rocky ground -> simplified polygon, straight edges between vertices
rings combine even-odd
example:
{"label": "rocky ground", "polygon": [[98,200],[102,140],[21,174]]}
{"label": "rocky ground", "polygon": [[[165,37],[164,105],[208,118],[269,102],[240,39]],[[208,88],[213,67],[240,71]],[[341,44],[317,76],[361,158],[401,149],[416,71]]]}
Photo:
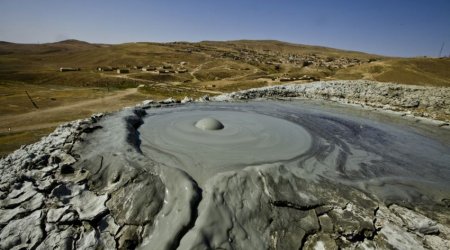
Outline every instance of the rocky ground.
{"label": "rocky ground", "polygon": [[[148,101],[136,107],[123,110],[121,116],[98,114],[86,119],[64,124],[35,144],[25,146],[0,160],[0,249],[132,249],[138,247],[150,249],[205,249],[209,248],[232,249],[372,249],[376,248],[407,249],[450,249],[449,199],[443,199],[439,205],[416,207],[403,203],[383,202],[357,188],[324,180],[318,185],[294,175],[278,164],[268,164],[218,174],[201,187],[182,171],[171,169],[141,155],[137,134],[143,118],[149,110],[181,105],[171,99],[158,103]],[[247,100],[257,98],[305,97],[361,104],[439,119],[439,126],[448,126],[450,90],[445,88],[432,88],[354,81],[348,83],[339,81],[327,83],[321,82],[305,85],[289,85],[243,91],[211,98],[218,101]],[[93,138],[100,140],[105,134],[114,138],[114,143],[96,150],[86,143]],[[124,127],[118,135],[114,126]],[[225,181],[228,185],[214,185]],[[218,222],[210,218],[224,218]],[[183,103],[192,101],[187,97]],[[207,97],[198,101],[209,101]]]}
{"label": "rocky ground", "polygon": [[245,90],[222,95],[212,98],[214,101],[248,100],[260,98],[298,98],[315,99],[335,101],[343,103],[360,104],[365,106],[400,112],[406,115],[411,115],[430,118],[437,120],[443,121],[442,125],[448,126],[450,119],[450,88],[444,87],[429,87],[409,85],[404,85],[392,83],[382,83],[371,81],[354,80],[356,81],[330,81],[316,82],[309,84],[291,84]]}

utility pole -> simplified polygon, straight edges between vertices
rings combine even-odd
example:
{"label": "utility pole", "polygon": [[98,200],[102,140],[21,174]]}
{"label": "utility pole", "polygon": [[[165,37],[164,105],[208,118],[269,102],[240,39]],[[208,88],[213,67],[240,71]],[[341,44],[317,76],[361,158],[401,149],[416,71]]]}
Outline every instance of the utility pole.
{"label": "utility pole", "polygon": [[25,91],[26,94],[29,99],[33,105],[36,109],[40,109],[39,108],[36,103],[35,103],[31,97],[28,93],[29,92]]}
{"label": "utility pole", "polygon": [[440,50],[438,58],[440,58],[444,47],[445,46],[445,42],[443,42],[441,47]]}

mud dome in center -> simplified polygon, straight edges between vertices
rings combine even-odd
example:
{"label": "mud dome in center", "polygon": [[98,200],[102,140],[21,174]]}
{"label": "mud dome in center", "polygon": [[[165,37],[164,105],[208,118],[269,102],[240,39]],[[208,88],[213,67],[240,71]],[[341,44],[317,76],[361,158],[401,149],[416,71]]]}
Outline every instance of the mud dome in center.
{"label": "mud dome in center", "polygon": [[[312,140],[308,132],[301,126],[285,120],[263,114],[234,111],[191,110],[193,111],[172,112],[149,116],[144,119],[144,124],[140,127],[141,149],[145,155],[158,159],[170,166],[175,166],[184,170],[198,182],[203,183],[209,178],[219,172],[245,167],[251,165],[283,161],[293,159],[303,154],[310,148]],[[204,117],[213,118],[223,124],[224,128],[216,130],[199,129],[196,125],[198,121],[204,121]]]}

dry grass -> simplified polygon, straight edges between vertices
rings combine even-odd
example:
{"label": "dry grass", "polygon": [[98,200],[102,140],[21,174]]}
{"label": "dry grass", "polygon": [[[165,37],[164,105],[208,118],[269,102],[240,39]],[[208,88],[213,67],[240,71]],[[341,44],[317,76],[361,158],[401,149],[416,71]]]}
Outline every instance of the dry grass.
{"label": "dry grass", "polygon": [[64,86],[52,85],[38,85],[19,83],[0,83],[0,115],[7,115],[20,114],[35,111],[36,109],[27,96],[25,91],[27,91],[39,109],[44,109],[63,106],[68,104],[91,99],[101,98],[108,94],[108,90],[105,88],[85,88]]}
{"label": "dry grass", "polygon": [[269,86],[269,85],[268,81],[243,81],[241,82],[235,82],[224,85],[220,85],[216,88],[214,89],[224,92],[230,92],[237,91],[254,88]]}
{"label": "dry grass", "polygon": [[137,78],[145,80],[152,81],[156,83],[164,83],[183,82],[188,82],[193,80],[193,76],[188,73],[176,74],[169,74],[141,73],[138,73],[134,74],[130,74],[131,77]]}
{"label": "dry grass", "polygon": [[403,58],[399,59],[387,59],[382,61],[353,67],[341,70],[331,77],[334,79],[366,79],[384,82],[393,82],[405,84],[436,86],[445,86],[450,87],[450,59],[448,58],[441,59],[427,58],[412,58],[408,59]]}
{"label": "dry grass", "polygon": [[375,77],[375,80],[382,81],[389,81],[407,84],[445,86],[450,86],[450,59],[437,59],[417,58],[412,59],[404,59],[390,60],[386,62],[387,68],[383,70],[383,72]]}
{"label": "dry grass", "polygon": [[41,137],[45,136],[54,130],[54,126],[43,129],[31,130],[19,132],[6,132],[0,133],[0,158],[15,150],[21,145],[33,143],[40,139]]}
{"label": "dry grass", "polygon": [[180,100],[187,96],[193,98],[198,98],[207,94],[211,95],[211,94],[203,92],[192,87],[186,86],[188,87],[178,86],[155,86],[149,85],[139,89],[139,93],[147,96],[147,99],[158,100],[162,100],[171,97]]}

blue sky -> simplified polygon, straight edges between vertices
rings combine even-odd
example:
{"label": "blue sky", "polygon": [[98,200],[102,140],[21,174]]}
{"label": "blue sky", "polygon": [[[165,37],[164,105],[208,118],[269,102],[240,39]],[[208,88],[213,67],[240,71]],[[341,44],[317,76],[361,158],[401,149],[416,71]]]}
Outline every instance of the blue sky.
{"label": "blue sky", "polygon": [[403,56],[437,56],[442,43],[446,43],[443,54],[450,55],[450,0],[302,0],[292,1],[246,0],[237,1],[189,0],[165,1],[121,0],[74,1],[38,0],[0,0],[0,40],[24,43],[36,43],[53,42],[66,39],[75,39],[99,43],[115,43],[145,41],[165,42],[176,41],[224,40],[247,39],[272,39],[304,44],[319,45],[386,55]]}

